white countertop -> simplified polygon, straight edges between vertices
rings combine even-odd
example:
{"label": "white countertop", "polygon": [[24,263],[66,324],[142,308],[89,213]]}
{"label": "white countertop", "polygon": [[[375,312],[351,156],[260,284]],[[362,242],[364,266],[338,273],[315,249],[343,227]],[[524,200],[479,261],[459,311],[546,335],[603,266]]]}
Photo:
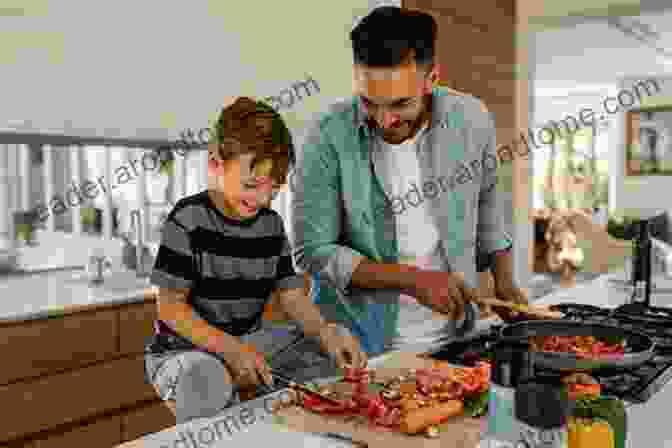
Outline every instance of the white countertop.
{"label": "white countertop", "polygon": [[139,279],[133,271],[117,271],[108,276],[101,286],[93,286],[89,284],[83,270],[64,269],[30,274],[13,274],[2,278],[0,282],[0,323],[33,320],[73,313],[87,308],[144,301],[147,294],[151,293],[151,287],[147,278]]}
{"label": "white countertop", "polygon": [[[230,409],[216,417],[198,420],[164,430],[123,445],[130,447],[155,447],[180,446],[179,440],[188,440],[192,437],[197,438],[200,433],[214,435],[217,427],[221,436],[207,437],[209,447],[239,446],[272,441],[275,446],[332,447],[349,446],[344,443],[338,443],[286,430],[275,424],[264,410],[264,399],[258,399]],[[628,408],[628,447],[635,448],[649,447],[662,448],[672,448],[672,427],[669,423],[669,408],[672,403],[672,385],[668,384],[665,388],[657,393],[646,403],[639,405],[633,405]],[[627,294],[623,289],[610,286],[608,278],[613,276],[605,275],[593,281],[568,290],[559,291],[536,301],[540,304],[551,304],[571,302],[589,304],[606,307],[615,307],[626,302]],[[258,417],[246,427],[240,423],[243,406],[247,412],[251,411]],[[672,296],[653,296],[653,304],[657,306],[672,306]],[[393,357],[395,353],[390,353],[371,360],[370,367],[376,367]],[[239,430],[234,429],[230,435],[221,428],[224,421],[228,422],[230,426],[241,425]],[[413,350],[422,349],[421,345],[409,348]],[[484,321],[477,328],[488,326]],[[186,441],[181,445],[190,446]]]}

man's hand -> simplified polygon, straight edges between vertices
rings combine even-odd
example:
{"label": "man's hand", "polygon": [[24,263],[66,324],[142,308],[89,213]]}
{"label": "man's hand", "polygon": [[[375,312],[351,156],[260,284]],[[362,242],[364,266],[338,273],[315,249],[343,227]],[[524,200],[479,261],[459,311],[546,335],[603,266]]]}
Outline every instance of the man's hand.
{"label": "man's hand", "polygon": [[411,293],[416,298],[418,302],[428,307],[437,312],[450,315],[455,320],[461,319],[464,315],[464,308],[467,303],[476,301],[477,295],[475,290],[466,284],[463,277],[458,273],[452,273],[436,271],[421,271],[416,274],[415,285]]}
{"label": "man's hand", "polygon": [[338,367],[343,368],[347,366],[359,367],[363,368],[366,367],[368,360],[367,355],[361,349],[359,342],[345,327],[334,324],[328,324],[320,331],[319,338],[323,350],[335,357]]}
{"label": "man's hand", "polygon": [[241,343],[236,347],[231,349],[222,354],[225,362],[229,368],[234,382],[243,390],[253,389],[262,384],[273,386],[273,380],[270,369],[263,355],[256,351],[254,347],[250,345]]}
{"label": "man's hand", "polygon": [[[500,283],[496,283],[495,290],[496,298],[505,301],[528,306],[529,302],[526,293],[511,282]],[[493,307],[493,309],[503,320],[512,320],[517,314],[517,312],[505,308]]]}

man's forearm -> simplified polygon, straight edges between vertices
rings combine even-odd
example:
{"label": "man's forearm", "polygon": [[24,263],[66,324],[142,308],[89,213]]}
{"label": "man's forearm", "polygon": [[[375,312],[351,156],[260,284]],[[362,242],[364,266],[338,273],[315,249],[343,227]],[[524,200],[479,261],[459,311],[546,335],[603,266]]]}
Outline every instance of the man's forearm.
{"label": "man's forearm", "polygon": [[358,288],[369,289],[399,289],[402,294],[410,295],[414,295],[414,289],[416,276],[420,269],[416,267],[400,264],[380,263],[365,259],[358,266],[354,272],[351,279],[351,285]]}

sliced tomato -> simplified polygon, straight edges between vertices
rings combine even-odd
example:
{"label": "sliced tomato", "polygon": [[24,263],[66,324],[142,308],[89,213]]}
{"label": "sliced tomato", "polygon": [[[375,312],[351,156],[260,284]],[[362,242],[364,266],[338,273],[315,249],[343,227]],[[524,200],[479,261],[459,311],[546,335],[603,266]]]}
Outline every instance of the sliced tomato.
{"label": "sliced tomato", "polygon": [[319,398],[309,394],[303,394],[301,401],[302,405],[306,407],[311,407],[318,406],[325,403],[324,401]]}
{"label": "sliced tomato", "polygon": [[368,406],[367,415],[372,419],[376,419],[381,418],[387,414],[388,410],[384,403],[378,399],[370,401]]}

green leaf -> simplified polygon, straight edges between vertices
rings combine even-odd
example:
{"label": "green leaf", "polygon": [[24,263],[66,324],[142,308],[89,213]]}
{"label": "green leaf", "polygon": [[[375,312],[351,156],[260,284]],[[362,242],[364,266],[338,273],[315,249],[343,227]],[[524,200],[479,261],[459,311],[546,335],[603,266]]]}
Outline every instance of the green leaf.
{"label": "green leaf", "polygon": [[489,391],[485,391],[473,396],[465,397],[464,402],[464,414],[469,417],[479,417],[485,415],[487,411],[489,399]]}
{"label": "green leaf", "polygon": [[377,393],[381,392],[384,388],[383,384],[371,383],[368,386],[368,388],[369,392],[376,393]]}
{"label": "green leaf", "polygon": [[625,337],[617,335],[611,335],[609,336],[602,336],[599,338],[608,344],[613,345],[620,344],[625,342]]}

